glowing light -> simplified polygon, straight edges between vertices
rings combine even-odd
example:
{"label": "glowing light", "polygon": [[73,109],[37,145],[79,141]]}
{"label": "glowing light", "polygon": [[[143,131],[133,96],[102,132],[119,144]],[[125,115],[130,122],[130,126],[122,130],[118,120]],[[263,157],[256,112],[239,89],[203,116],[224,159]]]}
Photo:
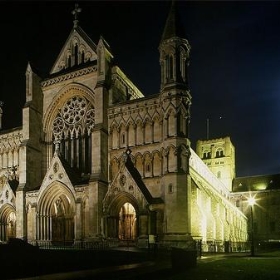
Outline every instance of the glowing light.
{"label": "glowing light", "polygon": [[254,197],[249,197],[248,200],[248,204],[251,206],[255,205],[256,201]]}

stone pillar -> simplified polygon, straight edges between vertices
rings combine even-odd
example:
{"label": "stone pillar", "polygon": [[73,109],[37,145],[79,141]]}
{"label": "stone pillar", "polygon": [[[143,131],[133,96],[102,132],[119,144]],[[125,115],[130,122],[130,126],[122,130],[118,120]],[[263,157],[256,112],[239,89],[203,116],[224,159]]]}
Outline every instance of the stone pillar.
{"label": "stone pillar", "polygon": [[103,213],[102,203],[104,198],[107,191],[107,184],[97,181],[93,181],[95,182],[90,182],[89,191],[89,222],[90,220],[89,227],[89,234],[91,238],[93,238],[100,237],[102,233],[101,230],[101,220]]}
{"label": "stone pillar", "polygon": [[76,203],[76,207],[75,224],[75,244],[78,240],[79,243],[81,241],[83,237],[82,228],[82,204],[80,200],[79,199]]}
{"label": "stone pillar", "polygon": [[27,237],[26,232],[26,216],[25,197],[25,192],[22,187],[19,186],[17,191],[16,194],[16,210],[17,208],[16,215],[16,237],[21,239],[26,240]]}
{"label": "stone pillar", "polygon": [[140,214],[139,217],[139,237],[143,236],[147,236],[148,234],[148,218],[146,214]]}

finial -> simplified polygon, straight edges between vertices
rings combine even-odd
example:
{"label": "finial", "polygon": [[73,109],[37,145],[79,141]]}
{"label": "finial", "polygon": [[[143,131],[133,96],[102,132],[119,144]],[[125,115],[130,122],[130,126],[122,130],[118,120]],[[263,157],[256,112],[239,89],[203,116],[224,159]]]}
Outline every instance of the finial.
{"label": "finial", "polygon": [[76,2],[75,7],[75,8],[72,12],[73,16],[74,14],[74,19],[73,24],[74,22],[74,28],[77,28],[79,20],[78,21],[78,16],[79,14],[82,10]]}

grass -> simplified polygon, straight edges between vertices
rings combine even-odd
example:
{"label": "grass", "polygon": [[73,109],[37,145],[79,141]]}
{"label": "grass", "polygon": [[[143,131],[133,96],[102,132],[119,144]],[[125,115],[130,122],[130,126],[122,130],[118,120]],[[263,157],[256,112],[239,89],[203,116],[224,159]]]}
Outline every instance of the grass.
{"label": "grass", "polygon": [[[198,259],[196,268],[192,268],[182,271],[172,269],[170,256],[159,253],[155,258],[156,262],[158,263],[157,267],[149,266],[144,268],[140,266],[136,269],[128,270],[111,271],[106,268],[100,274],[88,276],[79,275],[79,277],[70,279],[82,279],[86,280],[93,279],[131,279],[136,280],[159,279],[180,280],[184,279],[197,280],[280,280],[280,251],[274,251],[276,252],[262,253],[255,257],[251,257],[247,254],[240,254],[230,253],[223,256],[219,255],[210,256],[206,258]],[[124,251],[67,251],[43,250],[33,254],[20,253],[11,252],[4,254],[0,254],[1,260],[1,266],[5,267],[6,274],[1,274],[1,279],[5,279],[18,278],[53,273],[103,268],[107,266],[113,266],[132,263],[137,263],[145,261],[153,261],[154,257],[150,255],[135,253]]]}
{"label": "grass", "polygon": [[199,261],[197,267],[193,268],[186,272],[176,273],[168,279],[180,280],[182,279],[201,280],[211,280],[215,279],[226,280],[280,280],[280,252],[275,252],[277,253],[264,254],[254,257],[244,257],[230,256],[224,259],[219,259],[214,261],[208,262]]}

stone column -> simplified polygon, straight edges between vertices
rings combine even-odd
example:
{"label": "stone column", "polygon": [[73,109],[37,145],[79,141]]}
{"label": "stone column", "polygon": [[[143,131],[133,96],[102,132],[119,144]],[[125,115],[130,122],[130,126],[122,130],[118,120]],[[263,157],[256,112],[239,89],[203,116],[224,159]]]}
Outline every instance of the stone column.
{"label": "stone column", "polygon": [[19,186],[18,190],[16,193],[16,210],[17,208],[16,215],[16,237],[21,239],[26,240],[27,237],[26,232],[26,216],[25,197],[25,191]]}
{"label": "stone column", "polygon": [[82,204],[80,200],[77,200],[76,205],[75,225],[75,243],[81,241],[83,237],[82,228]]}

